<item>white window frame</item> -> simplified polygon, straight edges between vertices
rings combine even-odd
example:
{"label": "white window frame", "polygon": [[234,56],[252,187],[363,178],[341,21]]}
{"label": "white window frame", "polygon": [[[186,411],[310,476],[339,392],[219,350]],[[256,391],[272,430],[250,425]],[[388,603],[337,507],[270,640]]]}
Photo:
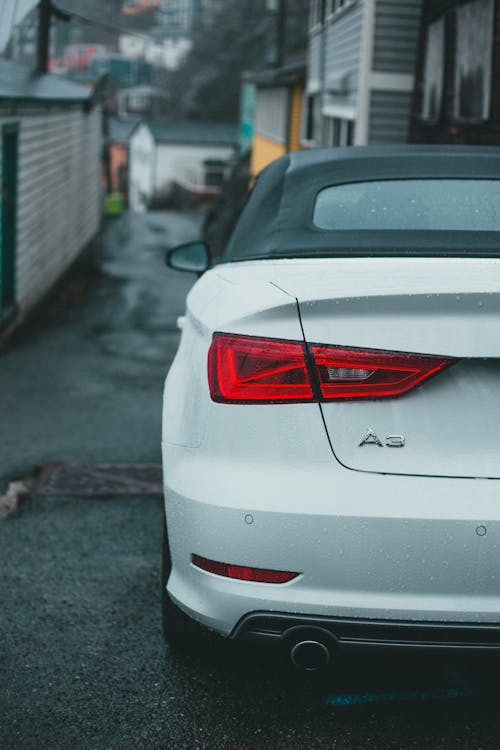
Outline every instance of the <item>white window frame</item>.
{"label": "white window frame", "polygon": [[358,0],[326,0],[325,18],[329,20],[335,18],[335,19],[353,5]]}
{"label": "white window frame", "polygon": [[[355,140],[355,130],[356,124],[354,119],[339,117],[328,117],[326,123],[326,145],[329,147],[343,147],[354,144]],[[351,123],[353,127],[351,142],[349,144],[349,127]],[[338,127],[338,139],[334,137],[335,131]]]}
{"label": "white window frame", "polygon": [[314,32],[322,28],[324,20],[324,4],[325,0],[311,0],[310,7],[309,30],[310,32]]}

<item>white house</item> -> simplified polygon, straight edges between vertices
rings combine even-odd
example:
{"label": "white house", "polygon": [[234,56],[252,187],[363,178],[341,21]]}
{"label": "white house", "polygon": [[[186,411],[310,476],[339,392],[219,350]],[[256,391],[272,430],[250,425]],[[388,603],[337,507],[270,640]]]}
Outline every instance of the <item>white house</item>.
{"label": "white house", "polygon": [[421,21],[422,0],[311,0],[306,114],[304,118],[304,145],[336,146],[341,145],[407,142]]}
{"label": "white house", "polygon": [[0,331],[19,322],[42,297],[72,263],[97,232],[101,213],[101,116],[99,108],[93,105],[92,94],[85,88],[54,75],[35,76],[30,69],[0,58],[0,135],[1,139],[0,166],[1,183],[0,214]]}
{"label": "white house", "polygon": [[158,121],[139,124],[132,134],[130,141],[130,177],[129,192],[131,209],[135,211],[145,211],[153,202],[164,201],[170,197],[174,189],[179,189],[202,200],[209,198],[218,191],[227,165],[237,149],[238,137],[238,130],[236,126],[220,124],[187,122],[183,123]]}

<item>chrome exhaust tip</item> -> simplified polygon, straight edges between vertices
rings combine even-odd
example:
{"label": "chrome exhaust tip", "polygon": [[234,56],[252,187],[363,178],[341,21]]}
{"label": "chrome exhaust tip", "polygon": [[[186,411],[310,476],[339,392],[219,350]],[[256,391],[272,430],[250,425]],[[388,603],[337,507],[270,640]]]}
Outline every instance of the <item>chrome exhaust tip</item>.
{"label": "chrome exhaust tip", "polygon": [[331,660],[331,656],[329,648],[323,643],[317,640],[309,639],[307,640],[300,640],[293,645],[290,651],[290,657],[293,665],[298,669],[309,672],[319,671],[327,667]]}

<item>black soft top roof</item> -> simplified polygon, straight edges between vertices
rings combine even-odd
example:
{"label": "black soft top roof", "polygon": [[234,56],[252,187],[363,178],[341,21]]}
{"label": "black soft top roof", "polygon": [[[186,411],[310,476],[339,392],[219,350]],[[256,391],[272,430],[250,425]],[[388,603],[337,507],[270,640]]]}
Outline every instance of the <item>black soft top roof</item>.
{"label": "black soft top roof", "polygon": [[492,232],[325,230],[314,226],[312,219],[317,193],[325,187],[349,183],[393,179],[461,179],[500,179],[500,147],[410,145],[406,146],[377,146],[319,149],[297,152],[276,160],[260,174],[226,250],[225,260],[232,261],[278,257],[396,255],[403,253],[423,255],[500,255],[500,232]]}

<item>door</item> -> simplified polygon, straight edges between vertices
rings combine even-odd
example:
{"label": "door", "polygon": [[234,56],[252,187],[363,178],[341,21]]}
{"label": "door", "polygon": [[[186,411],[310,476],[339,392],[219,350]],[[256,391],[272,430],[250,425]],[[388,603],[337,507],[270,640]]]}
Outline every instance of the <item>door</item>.
{"label": "door", "polygon": [[13,310],[16,299],[15,283],[17,216],[17,182],[18,160],[18,125],[5,125],[2,130],[2,163],[1,186],[1,214],[0,237],[0,322],[4,321]]}

